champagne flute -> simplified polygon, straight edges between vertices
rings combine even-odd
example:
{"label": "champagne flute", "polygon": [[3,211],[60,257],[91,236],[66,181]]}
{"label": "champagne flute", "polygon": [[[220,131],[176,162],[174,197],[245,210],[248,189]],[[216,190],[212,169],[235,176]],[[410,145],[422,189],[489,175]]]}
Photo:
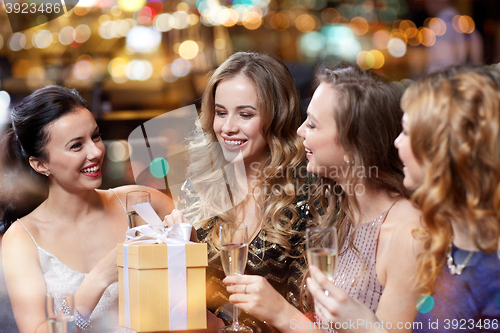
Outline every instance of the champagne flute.
{"label": "champagne flute", "polygon": [[75,333],[76,329],[75,322],[75,307],[74,296],[72,293],[66,294],[48,293],[45,298],[46,319],[49,333]]}
{"label": "champagne flute", "polygon": [[128,221],[129,228],[138,227],[136,226],[147,224],[138,214],[133,208],[134,205],[147,202],[151,203],[151,197],[150,192],[143,190],[138,190],[136,191],[131,191],[126,194],[126,207],[127,211]]}
{"label": "champagne flute", "polygon": [[[219,232],[221,251],[221,262],[226,276],[235,275],[240,275],[244,274],[248,252],[248,233],[246,224],[242,223],[230,223],[223,223],[220,227]],[[228,333],[232,332],[253,333],[252,329],[244,325],[239,324],[238,320],[239,314],[239,309],[233,305],[233,320],[232,324],[220,329],[218,333]]]}
{"label": "champagne flute", "polygon": [[330,281],[333,281],[338,258],[338,250],[337,231],[335,227],[319,227],[317,228],[310,228],[306,229],[306,248],[308,264],[316,266],[323,272]]}

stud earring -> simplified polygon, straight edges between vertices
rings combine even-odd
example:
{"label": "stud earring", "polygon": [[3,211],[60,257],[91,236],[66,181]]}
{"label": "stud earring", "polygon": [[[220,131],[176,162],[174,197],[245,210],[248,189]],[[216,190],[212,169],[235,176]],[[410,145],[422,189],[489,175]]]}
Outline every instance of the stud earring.
{"label": "stud earring", "polygon": [[44,176],[47,176],[48,178],[49,174],[48,172],[44,174],[46,175]]}

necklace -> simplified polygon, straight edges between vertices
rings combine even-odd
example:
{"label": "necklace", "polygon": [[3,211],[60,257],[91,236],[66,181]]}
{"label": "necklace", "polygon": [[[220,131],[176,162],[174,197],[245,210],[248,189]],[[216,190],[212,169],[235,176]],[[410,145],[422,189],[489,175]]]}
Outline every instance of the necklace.
{"label": "necklace", "polygon": [[449,251],[448,249],[447,256],[447,265],[452,275],[461,275],[462,272],[466,265],[470,260],[472,257],[474,253],[474,251],[470,251],[463,263],[456,266],[453,264],[452,249],[452,244],[450,241]]}

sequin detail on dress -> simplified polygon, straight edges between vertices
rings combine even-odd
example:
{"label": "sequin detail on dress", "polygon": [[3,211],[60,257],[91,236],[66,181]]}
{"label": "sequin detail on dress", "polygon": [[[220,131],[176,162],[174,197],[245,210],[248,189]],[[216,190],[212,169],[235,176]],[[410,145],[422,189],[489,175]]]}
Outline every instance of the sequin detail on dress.
{"label": "sequin detail on dress", "polygon": [[[370,222],[361,224],[355,236],[353,244],[361,254],[354,251],[352,247],[348,248],[348,242],[345,243],[339,255],[339,259],[333,283],[346,291],[352,297],[356,299],[375,312],[384,289],[377,278],[376,271],[376,257],[378,238],[380,232],[380,228],[388,213],[394,204],[378,218]],[[349,230],[348,239],[354,230],[354,226],[349,223]]]}

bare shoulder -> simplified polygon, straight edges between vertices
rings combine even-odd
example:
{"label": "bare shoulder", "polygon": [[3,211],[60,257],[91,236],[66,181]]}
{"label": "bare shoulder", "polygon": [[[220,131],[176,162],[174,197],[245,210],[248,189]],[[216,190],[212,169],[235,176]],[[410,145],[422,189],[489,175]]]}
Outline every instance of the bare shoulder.
{"label": "bare shoulder", "polygon": [[392,232],[391,240],[389,244],[390,251],[394,256],[399,258],[410,257],[415,261],[416,256],[423,250],[423,243],[417,235],[416,231],[423,227],[420,210],[414,207],[410,201],[406,199],[402,199],[397,202],[393,208],[391,219],[393,221],[394,225]]}
{"label": "bare shoulder", "polygon": [[390,216],[388,216],[391,220],[395,222],[395,232],[406,232],[415,228],[419,228],[423,226],[421,219],[421,213],[409,200],[405,199],[399,199],[396,203],[390,212]]}
{"label": "bare shoulder", "polygon": [[[32,238],[24,228],[18,221],[15,221],[8,229],[2,238],[2,254],[4,258],[4,264],[7,259],[18,260],[22,258],[26,259],[29,258],[38,259],[38,250]],[[30,232],[33,232],[33,219],[27,216],[22,219],[23,223]]]}

